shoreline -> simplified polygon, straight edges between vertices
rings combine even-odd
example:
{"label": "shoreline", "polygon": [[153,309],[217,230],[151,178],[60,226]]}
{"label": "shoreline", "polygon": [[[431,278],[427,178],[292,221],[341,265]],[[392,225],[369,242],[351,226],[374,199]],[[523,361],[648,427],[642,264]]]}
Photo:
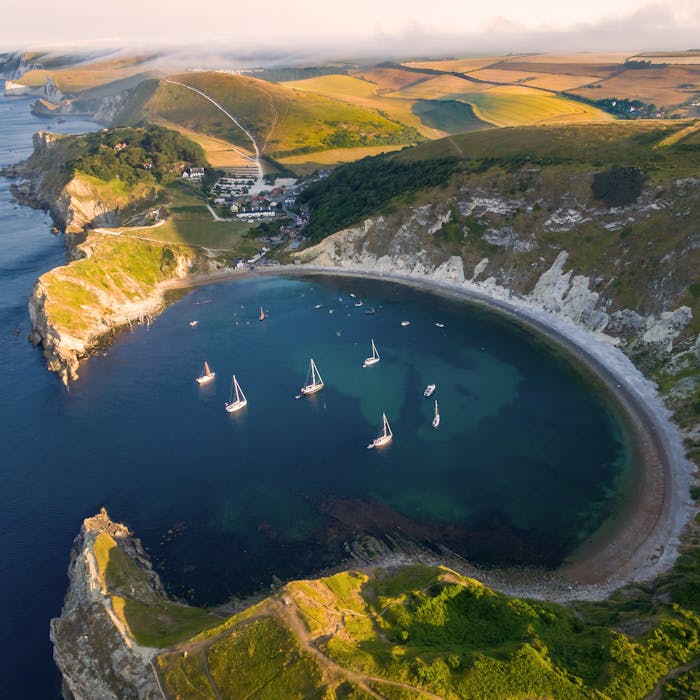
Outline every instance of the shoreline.
{"label": "shoreline", "polygon": [[[697,510],[689,495],[694,467],[686,458],[681,433],[658,395],[656,387],[607,336],[597,335],[568,320],[545,311],[527,299],[510,296],[506,291],[469,282],[455,283],[397,273],[378,272],[366,269],[307,265],[290,265],[276,267],[229,271],[179,280],[168,285],[168,289],[182,289],[259,275],[300,276],[326,275],[370,279],[404,284],[424,291],[484,306],[531,328],[570,353],[599,379],[620,405],[630,424],[637,448],[632,454],[642,463],[634,463],[627,476],[626,498],[619,511],[574,551],[562,565],[555,570],[483,569],[473,566],[454,553],[446,555],[449,565],[506,593],[524,597],[545,598],[549,600],[602,599],[626,584],[650,580],[671,567],[677,558],[681,534]],[[387,562],[396,563],[400,556]]]}

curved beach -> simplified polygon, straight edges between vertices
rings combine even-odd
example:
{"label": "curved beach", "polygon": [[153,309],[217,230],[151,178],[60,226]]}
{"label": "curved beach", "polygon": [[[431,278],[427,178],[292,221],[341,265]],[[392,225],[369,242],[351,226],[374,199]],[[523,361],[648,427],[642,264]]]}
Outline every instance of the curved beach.
{"label": "curved beach", "polygon": [[[456,557],[448,564],[501,590],[515,595],[553,599],[600,599],[627,583],[651,579],[671,566],[677,557],[681,533],[696,509],[689,495],[693,467],[686,458],[681,434],[658,395],[655,384],[644,377],[623,352],[613,345],[609,337],[593,333],[574,323],[544,310],[528,300],[510,296],[502,290],[468,282],[454,283],[397,273],[380,273],[367,269],[305,265],[292,265],[255,271],[264,274],[287,275],[327,275],[367,278],[404,284],[423,290],[483,305],[531,328],[565,348],[594,372],[614,394],[624,408],[635,434],[637,459],[631,471],[625,505],[555,571],[503,572],[478,570]],[[168,286],[172,288],[204,285],[246,276],[248,272],[232,271],[182,280]]]}

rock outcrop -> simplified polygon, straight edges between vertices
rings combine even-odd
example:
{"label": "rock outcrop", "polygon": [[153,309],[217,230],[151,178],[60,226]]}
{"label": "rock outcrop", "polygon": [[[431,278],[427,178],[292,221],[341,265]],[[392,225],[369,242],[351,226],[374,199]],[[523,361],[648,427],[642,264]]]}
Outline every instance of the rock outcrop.
{"label": "rock outcrop", "polygon": [[[165,288],[169,282],[183,278],[192,273],[206,273],[217,271],[217,260],[201,251],[185,246],[171,246],[92,233],[70,253],[75,260],[66,266],[56,268],[39,278],[29,299],[31,326],[30,341],[42,347],[49,369],[57,373],[64,385],[77,379],[80,362],[122,330],[136,324],[148,322],[166,306]],[[137,270],[121,268],[122,256],[138,256],[139,264],[148,269],[158,269],[157,279],[154,283],[149,274],[139,277]]]}
{"label": "rock outcrop", "polygon": [[152,661],[158,650],[138,645],[127,627],[116,612],[95,552],[95,543],[100,535],[106,535],[145,573],[151,587],[159,594],[164,595],[160,582],[138,540],[134,538],[125,526],[111,521],[103,508],[100,513],[84,521],[80,533],[73,543],[68,572],[69,586],[60,617],[51,621],[50,637],[54,647],[54,659],[63,676],[63,696],[75,700],[80,700],[137,698],[147,700],[163,697]]}

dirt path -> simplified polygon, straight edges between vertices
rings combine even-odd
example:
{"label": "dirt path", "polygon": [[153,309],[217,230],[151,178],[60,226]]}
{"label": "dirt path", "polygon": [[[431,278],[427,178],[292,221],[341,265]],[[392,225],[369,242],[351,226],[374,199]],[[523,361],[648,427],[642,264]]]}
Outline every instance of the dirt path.
{"label": "dirt path", "polygon": [[663,694],[663,690],[667,682],[674,679],[700,665],[700,658],[696,658],[695,660],[683,666],[674,669],[661,678],[652,692],[645,696],[642,700],[661,700]]}

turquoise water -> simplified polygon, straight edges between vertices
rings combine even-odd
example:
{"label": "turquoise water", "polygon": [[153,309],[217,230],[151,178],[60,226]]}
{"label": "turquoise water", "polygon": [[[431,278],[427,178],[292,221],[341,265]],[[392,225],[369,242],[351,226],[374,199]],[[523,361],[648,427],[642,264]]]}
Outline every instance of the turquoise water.
{"label": "turquoise water", "polygon": [[[554,566],[611,513],[619,500],[618,485],[629,463],[625,425],[605,391],[567,356],[531,332],[482,309],[387,283],[336,278],[255,277],[195,290],[165,311],[151,326],[121,335],[107,354],[88,361],[69,393],[46,370],[40,353],[25,341],[29,330],[26,301],[36,276],[63,261],[62,240],[49,235],[46,216],[11,203],[7,181],[0,180],[0,407],[1,443],[0,592],[6,607],[0,642],[4,651],[0,687],[1,697],[58,697],[59,685],[48,641],[48,620],[60,612],[71,543],[83,519],[104,504],[114,518],[125,521],[142,539],[170,590],[195,602],[212,603],[255,591],[277,578],[307,576],[344,559],[345,543],[366,532],[380,537],[397,531],[431,546],[442,544],[479,563]],[[0,163],[14,162],[28,151],[31,132],[45,125],[26,114],[27,101],[0,99]],[[315,397],[295,400],[313,355],[327,386]],[[242,412],[230,416],[224,409],[234,371],[250,402]],[[384,451],[365,449],[381,428],[381,412],[387,413],[396,437]],[[431,429],[433,401],[421,395],[426,384],[435,382],[442,417],[438,431]],[[213,384],[200,388],[194,381],[206,359],[217,374]],[[382,358],[378,366],[361,368],[374,337]],[[260,304],[270,313],[264,324],[257,320]],[[76,130],[83,126],[70,122],[60,126]]]}

